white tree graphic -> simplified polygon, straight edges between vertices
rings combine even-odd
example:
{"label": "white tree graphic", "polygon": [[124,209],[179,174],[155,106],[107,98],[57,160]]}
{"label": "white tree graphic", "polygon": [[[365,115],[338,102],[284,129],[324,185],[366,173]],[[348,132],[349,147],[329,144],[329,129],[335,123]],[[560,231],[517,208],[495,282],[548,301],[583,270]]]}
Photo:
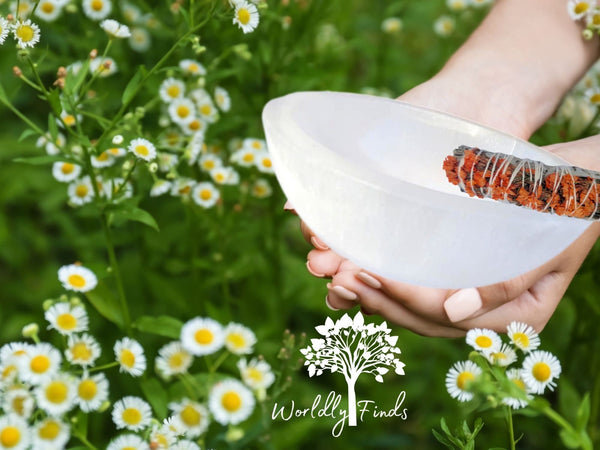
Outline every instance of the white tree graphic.
{"label": "white tree graphic", "polygon": [[385,321],[376,326],[371,323],[365,324],[363,315],[359,311],[352,320],[347,313],[334,323],[331,318],[327,318],[324,325],[315,327],[316,331],[325,338],[311,339],[311,345],[299,351],[304,355],[308,369],[309,376],[319,376],[325,371],[338,372],[344,375],[348,388],[348,426],[357,426],[355,384],[357,379],[363,373],[373,374],[376,381],[383,382],[383,376],[393,367],[397,375],[404,375],[404,369],[405,364],[396,357],[401,351],[396,345],[399,336],[390,336],[391,331]]}

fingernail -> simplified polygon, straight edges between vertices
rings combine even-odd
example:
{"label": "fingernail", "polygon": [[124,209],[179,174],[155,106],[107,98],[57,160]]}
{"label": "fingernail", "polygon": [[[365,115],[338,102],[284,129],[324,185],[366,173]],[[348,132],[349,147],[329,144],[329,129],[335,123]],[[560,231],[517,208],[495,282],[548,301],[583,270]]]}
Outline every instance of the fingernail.
{"label": "fingernail", "polygon": [[329,248],[328,246],[317,237],[316,236],[312,236],[311,238],[311,242],[314,247],[320,250],[328,250]]}
{"label": "fingernail", "polygon": [[285,202],[283,209],[286,211],[294,211],[294,207],[292,205],[289,201],[289,200]]}
{"label": "fingernail", "polygon": [[306,264],[307,269],[313,276],[321,278],[325,276],[325,274],[319,273],[313,270],[311,266],[310,265],[310,261],[307,261]]}
{"label": "fingernail", "polygon": [[326,296],[325,301],[326,304],[329,309],[333,311],[337,311],[340,309],[333,307],[330,303],[329,298],[330,297]]}
{"label": "fingernail", "polygon": [[374,289],[379,289],[383,286],[382,285],[378,280],[369,274],[363,271],[362,271],[358,273],[357,272],[356,277],[364,283]]}
{"label": "fingernail", "polygon": [[351,301],[354,301],[358,299],[358,298],[357,294],[342,286],[338,285],[330,287],[330,289],[343,299]]}
{"label": "fingernail", "polygon": [[453,322],[457,322],[466,319],[472,315],[482,307],[482,299],[476,288],[469,288],[467,289],[461,289],[449,297],[444,304],[444,308],[449,318]]}

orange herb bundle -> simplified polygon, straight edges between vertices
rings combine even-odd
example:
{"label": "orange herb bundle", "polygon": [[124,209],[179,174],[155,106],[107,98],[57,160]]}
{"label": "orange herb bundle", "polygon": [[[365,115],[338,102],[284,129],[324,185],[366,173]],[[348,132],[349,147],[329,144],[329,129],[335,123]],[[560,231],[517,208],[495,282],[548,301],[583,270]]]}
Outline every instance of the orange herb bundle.
{"label": "orange herb bundle", "polygon": [[600,219],[600,173],[572,166],[549,166],[540,162],[500,153],[495,153],[467,146],[461,146],[444,160],[443,167],[450,182],[459,186],[461,190],[469,195],[502,201],[540,211],[590,220]]}

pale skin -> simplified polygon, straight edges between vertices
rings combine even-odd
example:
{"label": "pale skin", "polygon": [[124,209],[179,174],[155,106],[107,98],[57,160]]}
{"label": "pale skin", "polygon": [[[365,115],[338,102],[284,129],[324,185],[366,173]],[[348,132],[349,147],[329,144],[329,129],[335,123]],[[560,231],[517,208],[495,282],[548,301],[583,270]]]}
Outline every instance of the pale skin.
{"label": "pale skin", "polygon": [[[401,96],[399,100],[454,114],[526,139],[553,114],[562,98],[600,55],[600,44],[597,37],[590,41],[584,41],[581,36],[581,27],[569,18],[564,0],[498,0],[489,15],[463,46],[453,56],[438,75]],[[466,330],[477,327],[504,331],[507,324],[514,320],[528,323],[540,331],[550,318],[583,261],[600,234],[600,223],[594,223],[568,248],[546,264],[521,276],[495,285],[461,290],[436,289],[407,284],[383,278],[365,271],[331,251],[302,223],[303,234],[315,247],[308,255],[307,268],[313,275],[332,279],[328,285],[327,305],[333,309],[348,309],[359,305],[364,312],[379,315],[390,321],[423,335],[454,337],[464,335]],[[600,135],[586,139],[545,147],[575,165],[600,171]]]}

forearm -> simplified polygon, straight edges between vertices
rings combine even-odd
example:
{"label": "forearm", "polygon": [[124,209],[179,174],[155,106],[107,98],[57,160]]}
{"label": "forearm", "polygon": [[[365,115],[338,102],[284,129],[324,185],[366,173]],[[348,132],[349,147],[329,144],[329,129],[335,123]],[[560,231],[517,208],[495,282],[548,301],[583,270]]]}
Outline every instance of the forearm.
{"label": "forearm", "polygon": [[[566,92],[572,87],[599,55],[600,45],[598,38],[586,42],[582,37],[580,25],[574,22],[567,13],[566,0],[499,0],[479,27],[431,81],[428,88],[445,89],[454,100],[442,100],[430,99],[425,106],[436,107],[526,138],[549,118]],[[465,107],[444,103],[463,102]],[[506,120],[507,115],[515,118],[511,121]]]}

